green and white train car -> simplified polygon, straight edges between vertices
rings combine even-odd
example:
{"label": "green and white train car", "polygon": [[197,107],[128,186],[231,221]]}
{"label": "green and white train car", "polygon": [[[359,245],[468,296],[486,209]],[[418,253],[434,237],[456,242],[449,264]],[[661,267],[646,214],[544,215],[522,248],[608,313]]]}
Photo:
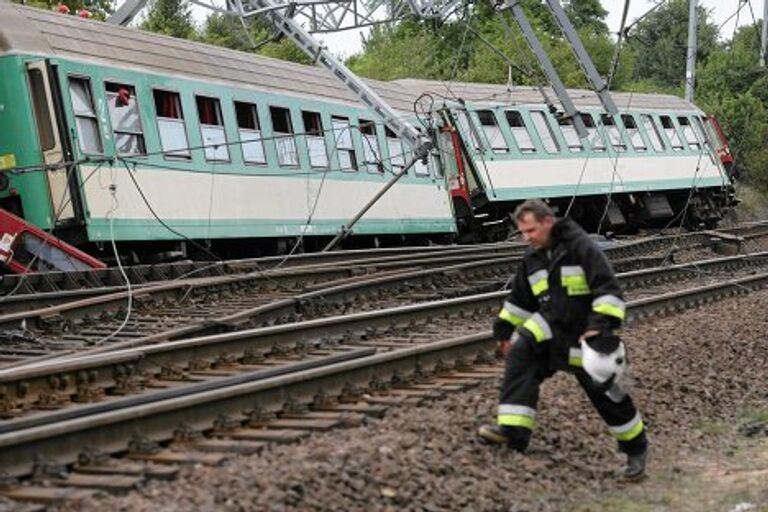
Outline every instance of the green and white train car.
{"label": "green and white train car", "polygon": [[[350,93],[324,70],[7,3],[0,0],[0,162],[16,171],[0,195],[0,206],[75,243],[115,241],[137,243],[180,240],[179,233],[191,239],[286,241],[301,234],[333,236],[410,158],[402,143]],[[418,164],[362,218],[353,231],[360,237],[442,237],[456,232],[451,201],[440,166]],[[378,91],[407,116],[411,106],[396,87],[376,83]]]}
{"label": "green and white train car", "polygon": [[452,83],[449,89],[443,84],[419,80],[399,80],[398,84],[411,91],[412,96],[428,90],[435,96],[463,98],[463,104],[447,101],[443,121],[455,127],[461,153],[455,158],[463,165],[448,171],[449,177],[464,174],[464,179],[454,180],[451,185],[457,217],[467,225],[471,219],[488,227],[499,224],[507,231],[503,223],[514,205],[529,197],[545,198],[562,213],[566,211],[590,229],[607,229],[641,224],[679,222],[689,227],[716,224],[727,209],[735,204],[729,168],[731,161],[726,142],[717,122],[691,103],[675,96],[631,93],[612,93],[620,112],[617,116],[606,115],[593,91],[569,90],[589,132],[587,141],[580,140],[571,122],[550,112],[538,91],[532,88],[462,83]]}
{"label": "green and white train car", "polygon": [[[186,238],[211,242],[223,255],[245,252],[275,252],[303,234],[308,248],[322,244],[359,210],[409,159],[408,148],[328,71],[17,5],[0,0],[0,168],[13,171],[0,174],[0,207],[81,246],[116,240],[124,248],[148,253],[177,247]],[[551,113],[534,89],[496,85],[444,83],[418,80],[368,83],[405,118],[413,118],[414,102],[428,92],[434,100],[431,118],[436,149],[427,165],[419,163],[357,223],[351,243],[363,244],[446,239],[460,232],[468,240],[507,238],[512,208],[527,197],[539,197],[593,229],[679,221],[689,226],[715,223],[733,202],[726,143],[715,121],[692,104],[675,97],[644,94],[614,94],[621,113],[615,117],[604,115],[593,92],[570,91],[591,134],[588,141],[580,141],[569,122]]]}

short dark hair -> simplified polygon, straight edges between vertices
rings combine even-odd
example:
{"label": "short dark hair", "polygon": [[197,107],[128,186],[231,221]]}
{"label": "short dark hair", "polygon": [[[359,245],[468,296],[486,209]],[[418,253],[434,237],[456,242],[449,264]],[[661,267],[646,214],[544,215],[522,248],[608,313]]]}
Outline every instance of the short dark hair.
{"label": "short dark hair", "polygon": [[539,199],[528,199],[516,207],[513,214],[513,218],[518,223],[526,214],[531,213],[537,221],[541,221],[545,218],[555,216],[553,210],[545,203]]}

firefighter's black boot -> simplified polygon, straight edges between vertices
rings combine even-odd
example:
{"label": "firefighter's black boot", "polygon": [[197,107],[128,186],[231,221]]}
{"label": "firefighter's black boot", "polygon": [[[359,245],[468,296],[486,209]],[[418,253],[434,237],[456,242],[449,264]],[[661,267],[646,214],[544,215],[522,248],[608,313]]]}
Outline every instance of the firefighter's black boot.
{"label": "firefighter's black boot", "polygon": [[622,473],[624,478],[630,480],[636,480],[642,478],[645,473],[645,469],[649,450],[647,448],[641,452],[634,454],[627,454],[627,461]]}
{"label": "firefighter's black boot", "polygon": [[524,452],[528,444],[528,435],[524,436],[520,436],[519,428],[497,425],[482,425],[478,430],[478,435],[482,442],[497,445],[505,445],[509,448],[519,452]]}

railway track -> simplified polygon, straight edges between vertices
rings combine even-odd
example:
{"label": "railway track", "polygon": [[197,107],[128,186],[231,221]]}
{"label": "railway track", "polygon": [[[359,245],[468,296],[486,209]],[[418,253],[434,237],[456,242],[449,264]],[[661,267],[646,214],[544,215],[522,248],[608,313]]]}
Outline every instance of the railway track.
{"label": "railway track", "polygon": [[[487,323],[505,294],[496,286],[493,292],[482,294],[465,293],[459,297],[443,300],[436,300],[353,313],[344,309],[336,316],[221,334],[165,342],[153,345],[80,353],[48,360],[44,359],[0,371],[0,414],[7,416],[20,416],[79,403],[102,401],[110,396],[120,396],[143,391],[157,381],[184,381],[191,375],[203,376],[229,373],[244,365],[263,364],[267,358],[282,358],[286,354],[314,349],[323,350],[326,346],[342,343],[352,335],[371,336],[377,348],[407,346],[416,340],[472,333]],[[630,298],[649,295],[649,289],[671,283],[697,282],[707,284],[757,270],[768,265],[768,253],[754,255],[720,258],[698,262],[629,272],[618,275]],[[430,327],[440,318],[455,318],[459,318],[448,326]],[[392,338],[383,340],[375,336],[383,329]]]}
{"label": "railway track", "polygon": [[[427,269],[397,271],[399,267],[417,264],[399,259],[381,261],[353,260],[354,265],[345,267],[323,265],[285,270],[269,275],[222,276],[149,285],[132,292],[123,291],[45,308],[0,316],[0,325],[6,327],[4,343],[0,358],[8,366],[36,357],[46,358],[51,354],[89,349],[98,351],[238,329],[253,326],[294,321],[358,310],[364,305],[369,308],[380,308],[415,300],[433,300],[458,294],[493,290],[501,286],[515,267],[519,251],[506,247],[507,253],[497,258]],[[607,248],[608,254],[622,256],[656,247],[659,240],[646,240],[627,245]],[[615,263],[619,269],[659,263],[659,259],[652,257],[618,258]],[[438,257],[431,253],[429,258],[418,258],[418,263],[427,267],[468,258],[464,254]],[[120,329],[129,312],[119,309],[128,303],[129,296],[136,304],[126,324]],[[688,237],[689,242],[702,244],[702,235]],[[344,276],[335,280],[327,280],[332,276]]]}
{"label": "railway track", "polygon": [[[299,327],[288,325],[218,336],[221,343],[244,343],[247,336],[251,347],[260,336],[274,345],[283,345],[282,356],[268,365],[265,359],[248,367],[199,373],[181,386],[176,380],[130,397],[12,419],[0,424],[0,464],[9,475],[23,478],[36,472],[66,488],[81,484],[91,488],[105,488],[123,478],[141,462],[142,471],[152,475],[156,462],[182,462],[215,463],[227,452],[257,452],[267,442],[288,442],[320,430],[359,420],[360,415],[382,413],[382,404],[395,404],[436,393],[439,389],[457,388],[471,380],[499,372],[486,367],[495,345],[488,330],[468,335],[455,328],[453,337],[434,340],[436,324],[462,325],[478,319],[467,305],[474,300],[480,312],[497,306],[503,292],[453,299],[454,314],[435,305],[416,305],[396,311],[361,313],[357,318],[343,321],[356,322],[357,328],[332,327],[333,319],[318,319]],[[768,286],[768,272],[632,301],[628,309],[633,319],[668,313]],[[327,335],[326,343],[302,347],[292,329],[324,329],[340,329]],[[9,495],[43,493],[39,488],[7,484],[4,492]],[[210,345],[211,338],[177,342],[189,350]],[[390,341],[407,331],[409,337],[396,342]],[[150,350],[170,351],[169,345],[160,345]],[[110,454],[124,454],[121,460],[110,459]],[[175,443],[176,452],[167,450],[168,443]],[[144,357],[157,360],[159,354]],[[69,470],[62,474],[62,463]],[[91,450],[83,456],[85,446]]]}

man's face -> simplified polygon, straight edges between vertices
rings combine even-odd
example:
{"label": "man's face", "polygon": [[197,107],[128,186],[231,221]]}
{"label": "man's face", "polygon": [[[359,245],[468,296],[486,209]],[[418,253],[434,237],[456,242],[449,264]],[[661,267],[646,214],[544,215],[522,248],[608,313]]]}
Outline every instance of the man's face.
{"label": "man's face", "polygon": [[541,249],[549,246],[551,233],[554,223],[554,217],[545,217],[541,220],[537,220],[533,213],[527,212],[517,222],[517,227],[526,242],[536,249]]}

